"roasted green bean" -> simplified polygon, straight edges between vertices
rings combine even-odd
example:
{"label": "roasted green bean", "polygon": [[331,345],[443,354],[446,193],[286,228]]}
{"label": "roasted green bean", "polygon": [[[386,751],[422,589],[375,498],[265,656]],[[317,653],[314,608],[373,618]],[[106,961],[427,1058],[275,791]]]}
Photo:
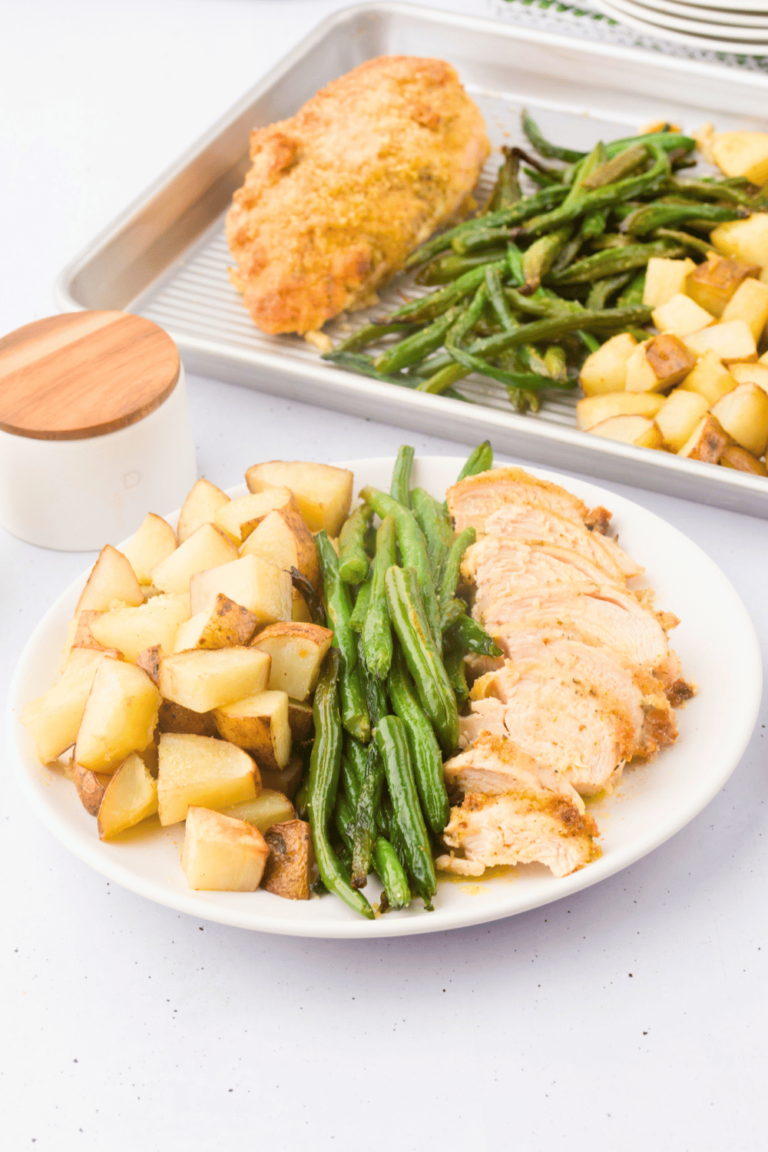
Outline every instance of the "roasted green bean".
{"label": "roasted green bean", "polygon": [[343,662],[340,679],[341,714],[344,728],[353,736],[365,743],[370,739],[370,724],[362,681],[358,664],[356,637],[350,625],[351,607],[349,586],[340,579],[338,557],[324,529],[315,536],[322,571],[329,622],[334,634],[332,644],[340,651]]}
{"label": "roasted green bean", "polygon": [[407,907],[412,899],[405,870],[400,862],[395,849],[385,837],[377,837],[373,850],[373,861],[375,870],[381,881],[388,904],[394,911]]}
{"label": "roasted green bean", "polygon": [[375,738],[384,766],[384,770],[394,813],[394,820],[399,832],[406,865],[418,894],[429,908],[437,887],[436,876],[430,843],[420,806],[413,771],[405,728],[397,716],[387,716],[377,728]]}
{"label": "roasted green bean", "polygon": [[367,504],[362,504],[355,508],[342,527],[339,537],[339,576],[346,583],[357,584],[365,580],[368,572],[369,562],[365,547],[365,536],[373,517],[373,510]]}
{"label": "roasted green bean", "polygon": [[397,561],[396,546],[397,539],[395,518],[387,514],[382,521],[377,532],[377,546],[373,564],[371,587],[368,609],[360,636],[366,666],[373,675],[380,679],[386,678],[392,658],[392,637],[385,585],[386,572]]}
{"label": "roasted green bean", "polygon": [[442,832],[449,819],[449,804],[444,779],[440,749],[431,724],[422,710],[402,652],[397,648],[388,679],[388,690],[394,711],[403,723],[407,736],[418,791],[425,816],[430,827],[436,835]]}

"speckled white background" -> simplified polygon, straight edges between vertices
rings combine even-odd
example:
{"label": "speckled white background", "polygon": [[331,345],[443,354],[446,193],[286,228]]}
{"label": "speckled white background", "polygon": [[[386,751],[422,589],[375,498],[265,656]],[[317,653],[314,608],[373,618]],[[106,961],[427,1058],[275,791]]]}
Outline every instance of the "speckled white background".
{"label": "speckled white background", "polygon": [[[729,784],[701,816],[664,847],[620,875],[568,901],[480,929],[369,944],[270,937],[198,922],[115,888],[67,854],[31,814],[7,770],[0,790],[2,875],[0,1117],[3,1148],[93,1152],[212,1152],[232,1146],[319,1150],[456,1148],[590,1151],[603,1145],[627,1152],[754,1152],[765,1147],[763,1111],[768,999],[765,707],[749,750]],[[3,0],[0,42],[0,253],[0,329],[4,332],[53,311],[50,287],[59,269],[323,15],[345,5],[328,0]],[[193,377],[190,391],[200,470],[221,486],[238,482],[245,467],[263,455],[323,459],[392,453],[404,437],[401,430]],[[681,528],[717,560],[742,595],[766,648],[766,522],[615,486]],[[6,687],[17,655],[44,609],[90,557],[44,552],[0,532],[0,677]],[[411,435],[418,452],[455,454],[455,443]],[[446,0],[435,7],[484,12],[484,4]]]}

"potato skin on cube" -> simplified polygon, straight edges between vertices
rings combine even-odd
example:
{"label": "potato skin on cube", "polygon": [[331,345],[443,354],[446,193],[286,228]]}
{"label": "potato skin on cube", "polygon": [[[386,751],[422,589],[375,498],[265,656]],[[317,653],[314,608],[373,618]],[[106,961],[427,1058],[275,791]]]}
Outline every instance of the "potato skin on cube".
{"label": "potato skin on cube", "polygon": [[708,463],[717,464],[724,450],[729,442],[729,438],[715,417],[708,413],[697,425],[685,445],[679,450],[678,454],[684,457]]}
{"label": "potato skin on cube", "polygon": [[718,319],[722,317],[724,309],[739,287],[746,278],[759,276],[760,268],[755,264],[750,265],[710,252],[705,263],[695,266],[686,279],[684,292],[699,305]]}
{"label": "potato skin on cube", "polygon": [[720,458],[720,465],[731,469],[765,477],[768,476],[768,470],[765,463],[757,458],[739,445],[734,444],[726,447]]}
{"label": "potato skin on cube", "polygon": [[270,850],[262,881],[262,888],[285,899],[308,900],[310,895],[310,876],[314,858],[310,828],[309,824],[299,819],[274,825],[265,833],[265,840]]}
{"label": "potato skin on cube", "polygon": [[69,767],[69,773],[84,808],[93,816],[97,816],[107,786],[111,778],[105,775],[96,773],[79,765],[75,759],[73,751]]}
{"label": "potato skin on cube", "polygon": [[159,741],[158,787],[159,818],[162,826],[185,820],[189,806],[202,806],[215,809],[221,809],[242,801],[255,799],[261,790],[261,781],[256,764],[246,752],[225,741],[189,734],[161,734]]}
{"label": "potato skin on cube", "polygon": [[247,823],[198,806],[193,806],[188,810],[181,861],[189,888],[197,890],[209,890],[251,892],[259,887],[269,854],[269,848],[258,829]]}
{"label": "potato skin on cube", "polygon": [[206,736],[213,738],[218,737],[218,730],[215,721],[213,711],[198,713],[181,705],[169,700],[163,700],[160,706],[158,718],[158,732],[163,733],[188,734]]}
{"label": "potato skin on cube", "polygon": [[257,619],[253,612],[220,593],[211,609],[200,613],[188,619],[177,631],[173,651],[178,652],[197,648],[210,649],[247,645],[257,626]]}

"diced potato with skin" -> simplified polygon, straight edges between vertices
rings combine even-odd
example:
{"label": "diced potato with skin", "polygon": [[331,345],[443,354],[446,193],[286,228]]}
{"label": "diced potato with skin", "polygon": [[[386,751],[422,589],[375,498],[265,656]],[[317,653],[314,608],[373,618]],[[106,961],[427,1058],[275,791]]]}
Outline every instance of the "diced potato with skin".
{"label": "diced potato with skin", "polygon": [[93,683],[101,663],[107,660],[114,664],[118,662],[97,652],[98,659],[86,663],[72,671],[56,684],[46,693],[27,704],[22,710],[19,719],[28,730],[35,743],[39,759],[44,764],[52,763],[68,748],[75,743]]}
{"label": "diced potato with skin", "polygon": [[177,548],[176,533],[166,521],[153,513],[149,513],[135,534],[122,550],[132,567],[140,584],[150,584],[152,571]]}
{"label": "diced potato with skin", "polygon": [[652,257],[647,264],[643,298],[643,304],[655,308],[666,303],[669,299],[685,290],[686,277],[697,267],[691,258],[675,259]]}
{"label": "diced potato with skin", "polygon": [[318,553],[314,538],[300,515],[288,509],[279,509],[271,512],[259,523],[241,546],[241,555],[255,555],[289,571],[292,567],[297,569],[316,589],[320,589],[321,577]]}
{"label": "diced potato with skin", "polygon": [[725,175],[730,177],[744,176],[752,183],[759,186],[768,181],[768,133],[741,131],[718,133],[711,146],[712,156]]}
{"label": "diced potato with skin", "polygon": [[758,385],[751,382],[741,384],[712,407],[711,413],[720,423],[725,432],[744,448],[757,457],[763,456],[768,445],[768,394]]}
{"label": "diced potato with skin", "polygon": [[670,334],[662,334],[639,346],[627,364],[626,391],[631,392],[646,392],[663,391],[682,380],[695,366],[695,357],[679,338]]}
{"label": "diced potato with skin", "polygon": [[178,522],[177,533],[178,543],[182,544],[199,528],[206,523],[213,523],[215,514],[218,509],[230,501],[230,497],[208,480],[202,478],[195,483],[189,493],[181,509]]}
{"label": "diced potato with skin", "polygon": [[217,510],[214,523],[224,531],[239,545],[270,512],[276,509],[290,510],[300,516],[298,504],[294,495],[286,486],[280,486],[234,499]]}
{"label": "diced potato with skin", "polygon": [[140,654],[149,648],[157,645],[163,654],[170,654],[174,649],[175,638],[180,626],[189,619],[189,611],[184,598],[160,594],[138,607],[116,609],[99,615],[91,622],[90,629],[92,637],[105,647],[117,649],[129,662],[136,662]]}
{"label": "diced potato with skin", "polygon": [[724,450],[730,442],[728,436],[714,416],[708,414],[699,422],[686,443],[680,450],[678,454],[684,457],[708,463],[717,464]]}
{"label": "diced potato with skin", "polygon": [[160,692],[145,671],[132,664],[106,659],[98,665],[77,736],[75,758],[82,767],[110,775],[131,752],[141,752],[151,743],[156,725],[160,703]]}
{"label": "diced potato with skin", "polygon": [[354,477],[351,471],[324,464],[297,462],[273,461],[254,465],[244,474],[250,492],[259,492],[269,487],[282,486],[288,487],[294,494],[298,502],[301,514],[309,529],[314,533],[324,528],[332,538],[337,536],[350,511]]}
{"label": "diced potato with skin", "polygon": [[686,443],[695,427],[707,412],[708,404],[705,398],[696,392],[677,389],[672,392],[655,419],[665,445],[675,452],[679,451]]}
{"label": "diced potato with skin", "polygon": [[738,382],[731,372],[721,362],[713,351],[707,351],[698,361],[692,371],[682,382],[680,386],[683,390],[694,392],[699,394],[705,398],[710,406],[736,387]]}
{"label": "diced potato with skin", "polygon": [[232,818],[244,820],[258,829],[264,835],[272,825],[295,819],[296,813],[290,799],[280,791],[264,789],[256,799],[249,800],[223,808],[222,813]]}
{"label": "diced potato with skin", "polygon": [[289,723],[294,744],[302,743],[312,738],[314,727],[313,711],[311,704],[298,701],[289,698]]}
{"label": "diced potato with skin", "polygon": [[111,778],[105,791],[98,813],[98,828],[100,839],[108,839],[133,826],[158,811],[158,791],[157,784],[141,757],[134,753],[126,758]]}
{"label": "diced potato with skin", "polygon": [[288,799],[293,800],[300,784],[304,771],[304,765],[300,756],[292,756],[288,764],[284,769],[278,770],[267,769],[260,766],[260,770],[263,789],[283,793]]}
{"label": "diced potato with skin", "polygon": [[221,737],[253,753],[258,763],[268,769],[277,770],[283,769],[290,761],[292,741],[288,715],[288,695],[284,692],[266,690],[238,700],[231,704],[215,710],[214,715]]}
{"label": "diced potato with skin", "polygon": [[75,759],[73,751],[69,766],[69,775],[75,785],[79,797],[84,808],[93,816],[97,815],[107,786],[111,778],[110,776],[96,773],[79,765]]}
{"label": "diced potato with skin", "polygon": [[212,609],[207,612],[201,612],[187,621],[177,632],[174,650],[178,652],[195,648],[213,649],[247,645],[257,626],[256,615],[224,595],[219,594]]}
{"label": "diced potato with skin", "polygon": [[195,806],[190,808],[187,818],[181,862],[189,887],[196,890],[253,892],[259,887],[269,854],[269,849],[261,833],[253,826],[243,821],[236,820],[205,808]]}
{"label": "diced potato with skin", "polygon": [[729,256],[747,263],[755,264],[764,269],[768,264],[768,213],[758,212],[745,219],[741,219],[721,224],[710,233],[710,241],[715,248]]}
{"label": "diced potato with skin", "polygon": [[637,340],[630,333],[623,333],[611,338],[585,359],[580,372],[580,380],[585,396],[590,397],[608,393],[623,391],[626,385],[627,363],[637,347]]}
{"label": "diced potato with skin", "polygon": [[580,430],[588,431],[596,424],[618,415],[640,415],[653,418],[665,402],[665,398],[657,393],[643,392],[617,392],[585,398],[577,402],[577,425]]}
{"label": "diced potato with skin", "polygon": [[319,625],[288,622],[269,626],[258,633],[252,642],[252,646],[270,655],[271,661],[269,688],[283,691],[296,700],[305,701],[314,690],[322,662],[330,646],[333,636],[332,631]]}
{"label": "diced potato with skin", "polygon": [[756,344],[749,326],[743,319],[726,322],[722,322],[686,336],[683,343],[698,357],[703,356],[708,351],[712,351],[725,364],[735,361],[754,361],[757,356]]}
{"label": "diced potato with skin", "polygon": [[121,655],[117,650],[103,649],[97,646],[90,648],[82,648],[78,646],[72,648],[63,672],[64,677],[88,665],[94,665],[102,656],[120,660]]}
{"label": "diced potato with skin", "polygon": [[231,647],[213,650],[197,649],[161,657],[158,686],[163,697],[195,712],[204,713],[253,695],[266,689],[269,677],[270,657],[264,653],[249,647]]}
{"label": "diced potato with skin", "polygon": [[750,276],[760,276],[760,270],[757,264],[743,264],[737,260],[732,260],[725,256],[720,256],[715,252],[708,252],[706,263],[696,265],[685,281],[685,288],[681,290],[704,309],[719,319],[726,305],[741,284]]}
{"label": "diced potato with skin", "polygon": [[152,583],[162,591],[169,593],[185,593],[189,591],[191,580],[195,574],[221,566],[238,558],[237,549],[225,533],[211,523],[204,523],[152,572]]}
{"label": "diced potato with skin", "polygon": [[210,611],[214,608],[220,593],[255,614],[257,625],[290,620],[292,611],[292,579],[284,570],[269,562],[253,555],[247,555],[207,571],[197,573],[192,579],[190,588],[192,615]]}
{"label": "diced potato with skin", "polygon": [[158,729],[159,733],[189,734],[214,738],[218,738],[218,729],[216,725],[213,711],[198,713],[172,701],[163,700],[160,706],[158,718]]}
{"label": "diced potato with skin", "polygon": [[740,286],[726,306],[722,318],[723,322],[738,320],[744,320],[749,326],[756,344],[759,344],[768,320],[768,285],[754,279],[748,279]]}
{"label": "diced potato with skin", "polygon": [[655,326],[663,333],[668,333],[682,338],[693,332],[696,332],[714,323],[716,318],[708,312],[688,296],[681,293],[673,297],[663,305],[653,310],[652,319]]}
{"label": "diced potato with skin", "polygon": [[107,545],[101,552],[97,560],[80,597],[75,612],[76,617],[84,610],[105,611],[117,604],[137,606],[144,602],[145,597],[131,565],[124,555],[111,545]]}
{"label": "diced potato with skin", "polygon": [[739,445],[734,444],[727,446],[720,458],[719,465],[736,470],[764,477],[768,476],[768,469],[765,464]]}
{"label": "diced potato with skin", "polygon": [[244,750],[224,741],[197,735],[162,733],[159,740],[158,797],[160,824],[169,825],[185,819],[190,805],[198,805],[219,810],[243,801],[256,799],[261,790],[260,776],[255,762]]}
{"label": "diced potato with skin", "polygon": [[592,434],[646,448],[662,448],[662,436],[657,426],[653,421],[641,416],[622,415],[611,418],[589,429]]}
{"label": "diced potato with skin", "polygon": [[752,382],[757,384],[768,393],[768,364],[758,362],[756,363],[733,363],[730,367],[731,374],[738,383]]}
{"label": "diced potato with skin", "polygon": [[81,612],[75,619],[75,631],[71,647],[88,648],[104,650],[105,646],[97,641],[93,636],[91,629],[91,624],[103,616],[106,612],[87,609]]}
{"label": "diced potato with skin", "polygon": [[155,645],[146,649],[140,653],[136,660],[137,666],[143,669],[157,686],[159,678],[159,666],[161,653],[159,645]]}
{"label": "diced potato with skin", "polygon": [[262,879],[262,888],[280,897],[295,900],[308,900],[310,896],[310,876],[314,861],[313,843],[309,824],[300,819],[273,825],[264,837],[269,848],[269,855]]}

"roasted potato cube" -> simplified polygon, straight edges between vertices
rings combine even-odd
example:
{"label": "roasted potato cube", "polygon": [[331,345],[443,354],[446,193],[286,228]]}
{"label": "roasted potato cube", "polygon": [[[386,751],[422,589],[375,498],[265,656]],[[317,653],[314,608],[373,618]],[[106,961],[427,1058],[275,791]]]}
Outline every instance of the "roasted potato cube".
{"label": "roasted potato cube", "polygon": [[130,662],[136,662],[140,654],[147,649],[157,645],[163,654],[170,654],[174,649],[175,637],[180,626],[189,619],[189,609],[184,597],[157,595],[138,607],[126,607],[99,614],[90,622],[90,631],[93,638],[104,647],[116,649]]}
{"label": "roasted potato cube", "polygon": [[161,658],[158,686],[163,697],[195,712],[204,713],[253,695],[266,689],[269,675],[270,657],[257,649],[246,647],[231,647],[212,650],[198,649],[177,653]]}
{"label": "roasted potato cube", "polygon": [[109,839],[158,811],[158,793],[157,784],[141,757],[132,752],[122,763],[109,781],[98,811],[98,830],[101,840]]}
{"label": "roasted potato cube", "polygon": [[293,744],[302,743],[311,738],[313,731],[313,712],[310,704],[297,701],[289,698],[289,724],[291,731]]}
{"label": "roasted potato cube", "polygon": [[730,371],[735,380],[739,383],[752,382],[757,384],[768,393],[768,364],[760,363],[739,363],[737,362],[730,365]]}
{"label": "roasted potato cube", "polygon": [[725,432],[744,448],[757,457],[763,456],[768,445],[768,395],[758,384],[747,382],[740,385],[733,391],[725,396],[712,407],[711,413],[720,423]]}
{"label": "roasted potato cube", "polygon": [[87,664],[91,664],[102,656],[106,656],[115,659],[121,659],[121,652],[111,649],[104,649],[94,643],[94,647],[82,648],[78,646],[72,648],[62,673],[65,677],[71,672],[84,668]]}
{"label": "roasted potato cube", "polygon": [[174,649],[176,652],[196,648],[212,649],[247,645],[258,625],[255,614],[222,594],[218,594],[212,609],[200,613],[188,620],[177,632]]}
{"label": "roasted potato cube", "polygon": [[[23,709],[19,718],[28,730],[35,743],[39,759],[43,764],[52,763],[68,748],[75,743],[92,686],[100,664],[110,658],[101,653],[96,653],[97,658],[74,669],[46,693],[27,704]],[[118,663],[111,659],[109,663]]]}
{"label": "roasted potato cube", "polygon": [[293,800],[303,776],[304,764],[300,756],[292,756],[287,766],[280,771],[264,768],[260,768],[263,789],[283,793],[288,799]]}
{"label": "roasted potato cube", "polygon": [[272,770],[280,770],[289,763],[291,752],[291,733],[288,715],[288,696],[284,691],[260,691],[214,711],[214,716],[221,736],[237,746],[245,748],[254,754],[259,765]]}
{"label": "roasted potato cube", "polygon": [[708,351],[713,351],[722,362],[727,364],[734,361],[755,361],[757,356],[756,344],[749,326],[743,319],[719,323],[686,336],[683,343],[698,357],[703,356]]}
{"label": "roasted potato cube", "polygon": [[97,816],[107,786],[111,778],[110,776],[96,773],[79,765],[75,759],[73,750],[69,765],[69,775],[75,785],[79,797],[84,808],[92,815]]}
{"label": "roasted potato cube", "polygon": [[760,132],[732,131],[717,134],[712,144],[711,149],[714,160],[727,177],[744,176],[753,184],[760,185],[768,181],[768,134]]}
{"label": "roasted potato cube", "polygon": [[256,799],[261,789],[260,776],[255,762],[244,750],[224,741],[197,735],[162,733],[159,740],[158,795],[160,824],[169,825],[185,819],[190,805],[222,809],[245,800]]}
{"label": "roasted potato cube", "polygon": [[189,493],[181,509],[178,522],[177,533],[178,543],[182,544],[205,523],[213,523],[216,511],[230,501],[230,497],[220,489],[204,478],[200,478],[195,484]]}
{"label": "roasted potato cube", "polygon": [[677,389],[672,392],[655,418],[656,423],[661,433],[665,445],[673,451],[678,452],[687,442],[693,430],[709,409],[707,400],[696,392]]}
{"label": "roasted potato cube", "polygon": [[643,304],[655,308],[664,304],[674,296],[685,291],[686,277],[697,267],[691,258],[675,259],[653,257],[648,261],[643,296]]}
{"label": "roasted potato cube", "polygon": [[158,732],[162,733],[187,734],[218,738],[218,729],[215,722],[213,711],[198,713],[172,701],[163,700],[160,706],[158,718]]}
{"label": "roasted potato cube", "polygon": [[261,884],[264,889],[280,897],[296,900],[308,900],[310,895],[310,878],[314,857],[311,833],[309,824],[299,819],[273,825],[264,836],[269,849],[269,854]]}
{"label": "roasted potato cube", "polygon": [[740,285],[746,278],[759,276],[760,268],[756,265],[749,265],[709,252],[705,263],[695,266],[687,277],[684,290],[695,302],[716,318],[722,317],[724,309]]}
{"label": "roasted potato cube", "polygon": [[238,555],[237,549],[228,537],[213,524],[205,523],[193,533],[169,556],[152,571],[152,583],[161,591],[169,593],[187,593],[190,589],[190,582],[195,574],[221,566],[237,559]]}
{"label": "roasted potato cube", "polygon": [[256,890],[259,886],[269,854],[269,849],[261,833],[253,826],[243,821],[233,819],[202,807],[193,806],[188,811],[181,862],[189,887],[196,890],[209,890],[251,892]]}
{"label": "roasted potato cube", "polygon": [[135,573],[140,584],[152,584],[151,573],[161,562],[175,550],[177,545],[176,534],[166,521],[153,513],[149,513],[123,551]]}
{"label": "roasted potato cube", "polygon": [[686,443],[680,450],[678,454],[691,459],[709,463],[717,464],[722,453],[729,443],[729,438],[715,417],[709,413],[699,422]]}
{"label": "roasted potato cube", "polygon": [[764,477],[768,476],[768,469],[765,464],[739,445],[733,444],[727,446],[720,457],[720,465],[736,470]]}
{"label": "roasted potato cube", "polygon": [[192,613],[196,615],[214,609],[219,593],[255,614],[257,624],[268,624],[278,621],[290,620],[292,608],[292,579],[283,569],[254,555],[246,555],[208,571],[200,572],[192,578],[190,592]]}
{"label": "roasted potato cube", "polygon": [[713,247],[729,256],[749,264],[755,264],[764,269],[768,264],[768,213],[758,212],[745,219],[741,219],[721,224],[710,233],[710,240]]}
{"label": "roasted potato cube", "polygon": [[630,333],[622,333],[607,340],[600,348],[585,359],[580,374],[580,380],[585,396],[590,397],[624,390],[626,383],[627,363],[637,347],[637,340]]}
{"label": "roasted potato cube", "polygon": [[629,392],[625,391],[600,395],[585,398],[577,402],[577,425],[580,430],[587,431],[597,424],[614,416],[623,415],[640,415],[653,418],[665,402],[665,398],[657,393],[645,392]]}
{"label": "roasted potato cube", "polygon": [[161,694],[146,672],[134,665],[106,658],[98,665],[77,736],[75,758],[82,767],[110,775],[131,752],[141,752],[151,743],[157,721]]}
{"label": "roasted potato cube", "polygon": [[78,602],[75,613],[76,618],[84,610],[104,611],[118,604],[137,606],[144,602],[145,597],[131,565],[124,555],[108,544],[101,552],[92,570]]}
{"label": "roasted potato cube", "polygon": [[324,528],[332,538],[337,536],[351,508],[352,490],[354,477],[351,471],[324,464],[296,462],[273,461],[254,465],[244,475],[250,492],[260,492],[269,487],[285,486],[293,492],[298,502],[301,514],[310,530],[314,533]]}
{"label": "roasted potato cube", "polygon": [[155,645],[146,649],[138,655],[136,662],[137,666],[143,669],[157,686],[159,678],[159,667],[161,652],[159,645]]}
{"label": "roasted potato cube", "polygon": [[322,662],[330,646],[333,635],[332,630],[313,624],[286,622],[268,626],[257,634],[252,641],[252,646],[268,654],[271,658],[269,688],[286,692],[293,699],[303,701],[314,691]]}
{"label": "roasted potato cube", "polygon": [[655,449],[662,447],[662,436],[656,424],[651,420],[641,416],[621,415],[606,420],[594,426],[589,430],[592,434],[642,447]]}
{"label": "roasted potato cube", "polygon": [[728,369],[726,369],[713,351],[708,351],[699,359],[694,368],[682,382],[680,386],[683,390],[694,392],[699,394],[705,398],[710,406],[736,387],[738,382]]}
{"label": "roasted potato cube", "polygon": [[652,319],[654,324],[660,332],[679,337],[685,337],[690,333],[698,331],[714,323],[714,316],[708,312],[688,296],[681,293],[675,296],[652,312]]}
{"label": "roasted potato cube", "polygon": [[682,380],[695,366],[696,358],[678,337],[670,334],[662,334],[639,346],[627,364],[626,391],[631,392],[644,392],[663,391]]}
{"label": "roasted potato cube", "polygon": [[[107,613],[86,609],[81,612],[74,620],[75,628],[70,649],[92,649],[103,653],[107,653],[107,648],[96,640],[91,631],[91,624]],[[122,658],[119,651],[111,650],[117,659]]]}
{"label": "roasted potato cube", "polygon": [[[314,539],[301,516],[292,510],[283,508],[269,513],[255,528],[242,545],[241,555],[255,555],[288,571],[293,567],[306,577],[315,588],[319,589],[321,580],[319,559]],[[266,490],[264,495],[277,490]]]}
{"label": "roasted potato cube", "polygon": [[217,510],[214,522],[239,545],[272,510],[279,509],[290,510],[300,517],[299,506],[293,493],[286,487],[280,486],[234,499]]}
{"label": "roasted potato cube", "polygon": [[745,279],[726,306],[722,316],[723,322],[739,320],[744,320],[749,326],[756,344],[760,344],[768,319],[768,285],[754,279]]}
{"label": "roasted potato cube", "polygon": [[223,814],[235,819],[241,819],[253,825],[263,834],[274,824],[295,819],[295,809],[289,798],[281,791],[264,789],[257,798],[229,806],[222,810]]}

